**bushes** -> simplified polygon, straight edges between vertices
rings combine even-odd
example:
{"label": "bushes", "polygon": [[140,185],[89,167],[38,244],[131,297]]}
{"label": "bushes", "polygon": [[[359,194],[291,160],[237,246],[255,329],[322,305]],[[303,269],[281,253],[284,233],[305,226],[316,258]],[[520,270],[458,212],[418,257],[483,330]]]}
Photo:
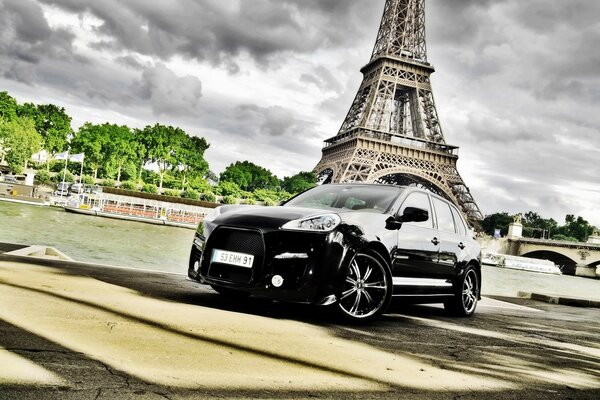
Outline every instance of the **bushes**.
{"label": "bushes", "polygon": [[184,191],[181,195],[182,198],[198,200],[200,197],[200,193],[195,190],[191,189],[187,189],[189,190]]}
{"label": "bushes", "polygon": [[[75,182],[75,180],[74,176],[71,172],[67,171],[65,176],[64,178],[64,182]],[[57,174],[52,177],[52,181],[57,183],[63,181],[63,174],[62,172]]]}
{"label": "bushes", "polygon": [[36,172],[35,180],[38,185],[48,185],[52,182],[52,178],[49,173],[44,170],[38,170],[37,174]]}
{"label": "bushes", "polygon": [[158,189],[156,185],[152,184],[144,184],[142,187],[141,191],[145,193],[159,194],[158,193]]}
{"label": "bushes", "polygon": [[255,205],[257,201],[252,198],[246,198],[245,200],[244,198],[244,203],[248,205]]}
{"label": "bushes", "polygon": [[209,202],[216,202],[216,198],[215,194],[209,191],[202,194],[202,200]]}
{"label": "bushes", "polygon": [[107,187],[114,188],[116,185],[115,181],[111,179],[106,179],[101,182],[101,186]]}
{"label": "bushes", "polygon": [[180,190],[172,189],[167,189],[163,190],[163,195],[167,196],[176,197],[180,196]]}
{"label": "bushes", "polygon": [[95,180],[92,176],[86,175],[85,174],[82,178],[82,183],[86,184],[91,185],[95,184]]}
{"label": "bushes", "polygon": [[130,190],[134,191],[137,190],[137,184],[133,181],[126,181],[121,183],[120,188],[126,190]]}
{"label": "bushes", "polygon": [[224,196],[221,202],[224,204],[237,204],[237,199],[233,196]]}

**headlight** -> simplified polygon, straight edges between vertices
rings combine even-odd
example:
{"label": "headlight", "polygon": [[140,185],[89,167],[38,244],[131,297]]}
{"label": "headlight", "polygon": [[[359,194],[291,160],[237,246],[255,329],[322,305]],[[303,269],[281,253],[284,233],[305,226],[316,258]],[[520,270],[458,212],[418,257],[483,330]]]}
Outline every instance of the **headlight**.
{"label": "headlight", "polygon": [[204,218],[203,221],[206,222],[210,222],[214,220],[221,215],[221,206],[219,206],[210,211]]}
{"label": "headlight", "polygon": [[331,231],[337,227],[341,223],[341,218],[336,214],[324,214],[318,216],[295,220],[289,222],[285,224],[280,228],[290,230],[311,231],[316,231],[327,232]]}

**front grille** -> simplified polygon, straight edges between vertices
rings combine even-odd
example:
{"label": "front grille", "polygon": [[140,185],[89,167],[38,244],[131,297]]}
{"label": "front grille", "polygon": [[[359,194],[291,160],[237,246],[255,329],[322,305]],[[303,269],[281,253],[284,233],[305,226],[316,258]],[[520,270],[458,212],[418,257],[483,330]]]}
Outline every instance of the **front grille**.
{"label": "front grille", "polygon": [[[254,271],[261,270],[263,265],[265,249],[262,233],[258,231],[222,227],[216,229],[211,235],[208,241],[205,251],[205,262],[203,266],[206,270],[206,275],[213,278],[234,283],[243,284],[247,284],[251,282]],[[213,249],[217,249],[240,253],[249,254],[254,256],[253,268],[246,268],[215,262],[211,264],[212,252]]]}

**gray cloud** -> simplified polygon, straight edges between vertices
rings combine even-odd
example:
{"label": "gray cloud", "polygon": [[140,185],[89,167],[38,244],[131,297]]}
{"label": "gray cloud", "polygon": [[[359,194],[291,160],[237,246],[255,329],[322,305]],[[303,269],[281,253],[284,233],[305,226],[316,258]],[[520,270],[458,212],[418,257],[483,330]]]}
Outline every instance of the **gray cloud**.
{"label": "gray cloud", "polygon": [[141,79],[133,83],[133,88],[140,98],[149,102],[153,111],[157,115],[195,115],[198,111],[198,109],[202,95],[202,85],[200,81],[197,77],[191,76],[178,77],[175,73],[162,64],[157,64],[153,66],[145,68],[142,73]]}
{"label": "gray cloud", "polygon": [[289,52],[307,53],[323,47],[351,44],[365,28],[360,23],[366,9],[370,15],[374,10],[364,6],[371,3],[367,0],[357,0],[350,2],[342,2],[331,0],[279,0],[227,1],[206,0],[202,1],[182,0],[166,3],[138,1],[134,2],[124,2],[116,0],[39,0],[77,14],[90,13],[103,21],[97,31],[107,37],[98,41],[97,47],[132,51],[166,60],[175,55],[179,55],[224,66],[233,72],[239,70],[235,58],[245,52],[260,63],[268,63],[271,56]]}
{"label": "gray cloud", "polygon": [[[157,120],[184,126],[214,143],[208,155],[217,167],[248,157],[273,170],[309,169],[317,163],[322,140],[336,134],[361,81],[359,70],[368,60],[385,0],[176,0],[168,2],[100,0],[0,0],[0,78],[9,92],[21,82],[39,87],[39,94],[51,92],[98,110],[100,117],[106,112],[119,113],[142,125]],[[559,219],[575,205],[558,188],[570,185],[599,188],[596,157],[600,148],[600,116],[597,112],[600,95],[599,3],[587,0],[427,0],[427,24],[429,61],[437,67],[432,82],[446,141],[462,147],[459,169],[485,212],[520,211],[530,205]],[[237,77],[253,76],[259,69],[263,82],[269,82],[272,75],[290,71],[280,91],[287,94],[268,98],[259,92],[236,96],[235,89],[212,80],[211,67],[237,73]],[[60,28],[46,20],[47,5],[81,18],[92,15],[99,20],[91,46],[84,52],[72,43],[82,35],[76,27]],[[197,77],[177,75],[169,67],[175,59],[202,67]],[[293,98],[295,93],[307,93],[315,93],[309,105]],[[331,132],[321,132],[323,120],[336,127]],[[591,199],[586,209],[597,207]]]}

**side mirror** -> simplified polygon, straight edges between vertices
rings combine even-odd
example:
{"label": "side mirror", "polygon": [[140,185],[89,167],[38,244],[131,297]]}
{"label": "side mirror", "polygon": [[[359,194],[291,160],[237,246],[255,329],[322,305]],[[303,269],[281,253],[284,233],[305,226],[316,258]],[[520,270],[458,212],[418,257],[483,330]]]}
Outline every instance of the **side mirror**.
{"label": "side mirror", "polygon": [[429,220],[429,212],[424,209],[413,207],[407,207],[400,218],[401,222],[423,222]]}

